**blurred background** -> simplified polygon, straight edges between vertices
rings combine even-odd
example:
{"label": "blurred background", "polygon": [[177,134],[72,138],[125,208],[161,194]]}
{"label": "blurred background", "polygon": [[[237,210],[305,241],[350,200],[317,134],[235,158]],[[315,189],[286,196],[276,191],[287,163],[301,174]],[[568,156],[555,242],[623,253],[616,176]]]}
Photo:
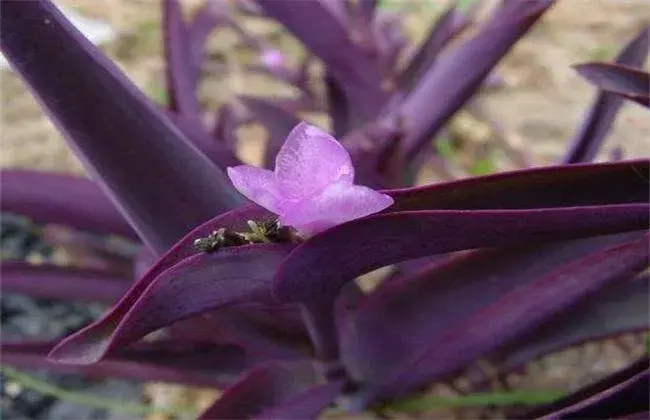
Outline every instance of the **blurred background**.
{"label": "blurred background", "polygon": [[[502,170],[498,160],[485,159],[485,151],[493,142],[502,141],[527,150],[537,165],[550,164],[561,154],[595,93],[594,89],[571,69],[570,65],[591,61],[607,61],[650,20],[649,0],[559,0],[557,5],[515,47],[497,69],[499,83],[478,97],[487,113],[482,118],[460,111],[452,122],[453,157],[462,176]],[[4,418],[91,419],[114,419],[142,417],[154,419],[187,417],[210,402],[215,393],[159,384],[140,384],[111,380],[89,380],[71,376],[36,372],[25,378],[18,372],[4,370],[2,378],[2,414]],[[160,25],[160,0],[55,0],[82,31],[97,44],[155,101],[165,103],[164,74]],[[83,174],[83,168],[28,92],[3,61],[1,68],[1,143],[0,164],[4,168],[27,168]],[[242,44],[231,30],[219,29],[210,37],[205,75],[200,88],[202,102],[211,112],[205,119],[213,118],[220,104],[231,103],[240,94],[267,97],[290,96],[292,90],[266,76],[248,71],[246,66],[259,61],[259,57]],[[531,381],[539,388],[568,388],[567,381],[584,384],[620,367],[644,351],[644,336],[631,336],[609,343],[593,343],[540,360],[521,381]],[[79,328],[103,313],[103,306],[29,298],[16,294],[3,293],[1,300],[2,337],[45,339],[63,335]],[[626,103],[618,116],[603,153],[607,154],[615,147],[621,147],[625,157],[649,156],[650,152],[650,119],[642,108]],[[2,216],[3,258],[21,253],[36,262],[46,258],[65,264],[69,255],[39,245],[38,238],[31,237],[24,221]],[[380,2],[383,9],[407,10],[403,24],[410,38],[418,42],[449,2],[440,0],[392,0]],[[261,36],[284,53],[289,62],[297,62],[302,53],[301,46],[288,34],[271,22],[239,16],[240,24],[249,32]],[[251,124],[238,129],[241,147],[237,154],[248,163],[259,163],[266,134],[261,125]],[[304,117],[327,129],[330,123],[323,115],[311,114]],[[189,16],[203,0],[180,0]],[[497,0],[475,0],[487,11]],[[480,413],[487,418],[499,418],[498,410]],[[215,0],[219,7],[228,7],[230,0]],[[170,407],[171,413],[150,407]],[[140,407],[133,410],[123,409],[130,404]],[[498,121],[498,133],[490,122]]]}

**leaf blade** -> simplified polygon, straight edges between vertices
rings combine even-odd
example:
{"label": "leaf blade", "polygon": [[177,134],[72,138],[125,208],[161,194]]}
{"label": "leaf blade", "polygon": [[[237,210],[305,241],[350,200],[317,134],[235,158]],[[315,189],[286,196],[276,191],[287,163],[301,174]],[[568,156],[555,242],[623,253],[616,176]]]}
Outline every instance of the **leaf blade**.
{"label": "leaf blade", "polygon": [[[572,140],[569,148],[561,160],[562,163],[574,163],[593,160],[598,152],[607,135],[619,109],[623,103],[621,99],[611,94],[601,91],[597,95],[585,116],[583,122]],[[650,47],[650,27],[644,27],[633,40],[628,43],[615,60],[616,63],[637,67],[641,67],[647,56],[647,52]]]}
{"label": "leaf blade", "polygon": [[20,214],[29,217],[37,223],[49,223],[66,225],[77,229],[91,231],[97,233],[122,235],[131,238],[136,238],[135,232],[95,183],[89,180],[64,174],[15,169],[17,170],[2,170],[0,178],[0,194],[2,198],[0,205],[3,211]]}
{"label": "leaf blade", "polygon": [[338,394],[342,387],[341,382],[336,382],[321,384],[316,383],[315,373],[310,366],[302,364],[286,365],[277,364],[259,367],[242,376],[240,380],[224,392],[223,396],[218,400],[201,415],[200,419],[220,419],[247,418],[262,419],[266,418],[301,419],[315,418]]}
{"label": "leaf blade", "polygon": [[[296,248],[280,268],[274,281],[274,295],[281,300],[308,300],[317,296],[335,296],[341,285],[356,276],[383,266],[429,255],[473,248],[545,240],[568,239],[644,229],[646,216],[641,215],[650,199],[646,180],[639,171],[648,167],[649,160],[622,163],[580,165],[512,172],[412,189],[385,191],[395,199],[395,205],[386,212],[343,224],[315,236]],[[632,213],[637,220],[623,230],[597,231],[575,235],[569,232],[587,219],[572,218],[571,214],[591,215],[595,224],[590,229],[598,229],[597,213]],[[308,281],[300,281],[300,273],[311,272],[310,264],[316,264],[315,255],[321,263],[331,257],[338,262],[325,269],[319,268]],[[536,223],[549,229],[539,236],[533,233]],[[371,244],[381,244],[380,252],[373,251],[373,247],[360,238],[372,238]],[[610,178],[614,179],[613,189],[605,188]],[[468,233],[461,239],[453,231]],[[562,213],[569,218],[561,223]],[[520,225],[514,221],[522,217]],[[570,219],[574,221],[559,227]],[[432,236],[440,240],[429,241]]]}
{"label": "leaf blade", "polygon": [[270,279],[273,265],[278,264],[287,252],[286,247],[270,245],[251,245],[221,251],[217,254],[199,255],[189,257],[171,267],[156,277],[146,290],[138,296],[136,301],[120,319],[114,316],[103,327],[101,333],[88,334],[88,327],[66,339],[51,352],[50,357],[60,362],[85,364],[94,363],[109,352],[119,347],[133,342],[158,329],[194,315],[241,303],[253,302],[270,303]]}
{"label": "leaf blade", "polygon": [[[91,173],[101,180],[103,189],[147,244],[160,253],[175,243],[191,229],[219,213],[242,205],[245,201],[228,182],[226,175],[190,144],[173,125],[96,47],[89,43],[48,0],[36,0],[27,2],[4,2],[1,19],[0,46],[17,73],[24,79]],[[171,174],[176,167],[182,167],[184,172]],[[93,88],[79,89],[81,85]],[[38,41],[48,39],[47,44]]]}
{"label": "leaf blade", "polygon": [[188,26],[183,17],[180,3],[176,0],[164,0],[162,5],[163,15],[163,31],[165,66],[167,77],[167,87],[171,110],[190,119],[199,119],[201,115],[201,109],[195,91],[198,84],[198,71],[194,68],[195,62],[192,56],[191,42]]}
{"label": "leaf blade", "polygon": [[4,261],[0,266],[3,290],[9,292],[16,292],[38,297],[48,298],[93,301],[108,303],[115,303],[128,288],[130,280],[102,270],[72,267],[66,267],[49,264],[35,265],[20,261]]}
{"label": "leaf blade", "polygon": [[509,292],[502,298],[453,327],[441,337],[439,342],[425,350],[417,351],[416,356],[395,370],[391,379],[381,379],[382,385],[372,387],[367,394],[375,396],[385,396],[396,393],[400,394],[412,387],[446,373],[450,373],[507,340],[511,340],[532,326],[538,325],[549,317],[588,295],[606,284],[612,284],[644,270],[648,263],[650,242],[647,234],[642,239],[613,247],[594,253],[579,261],[570,263],[554,272],[531,283],[517,288]]}
{"label": "leaf blade", "polygon": [[522,338],[521,342],[513,344],[513,349],[500,354],[498,358],[504,362],[500,365],[503,370],[514,369],[531,360],[535,360],[547,354],[586,342],[603,339],[629,332],[640,332],[649,328],[650,309],[647,304],[647,297],[650,290],[647,275],[639,277],[604,289],[591,299],[580,303],[573,308],[534,332],[534,336]]}
{"label": "leaf blade", "polygon": [[647,190],[648,179],[645,175],[650,169],[650,159],[641,159],[614,163],[582,164],[536,168],[507,172],[426,186],[399,190],[385,191],[395,199],[395,205],[390,211],[407,211],[427,209],[509,209],[560,207],[569,202],[573,205],[594,205],[618,202],[622,203],[650,201],[650,194]]}
{"label": "leaf blade", "polygon": [[398,76],[397,81],[398,86],[407,93],[410,92],[425,73],[434,63],[437,57],[453,38],[457,36],[472,23],[466,14],[459,12],[456,6],[451,6],[442,14],[431,28],[425,39],[412,56],[404,69]]}
{"label": "leaf blade", "polygon": [[142,381],[157,381],[197,386],[220,388],[233,382],[241,372],[247,370],[258,362],[244,353],[240,347],[224,345],[219,346],[188,342],[180,343],[176,340],[166,340],[136,343],[127,349],[122,349],[93,365],[74,365],[55,363],[47,359],[48,352],[56,345],[56,341],[44,342],[8,342],[4,340],[0,347],[3,357],[3,363],[14,367],[30,369],[47,369],[54,372],[78,374],[94,378],[114,377]]}
{"label": "leaf blade", "polygon": [[[342,331],[341,341],[348,366],[359,376],[372,381],[385,375],[387,370],[425,344],[439,341],[450,325],[456,325],[504,296],[512,290],[549,274],[565,265],[606,248],[623,244],[640,238],[644,232],[625,233],[570,241],[561,241],[475,250],[445,258],[422,270],[381,285],[375,292],[364,299],[355,314],[349,317]],[[431,308],[436,308],[436,319],[431,321],[430,314]],[[389,325],[400,325],[390,329]]]}
{"label": "leaf blade", "polygon": [[171,267],[183,260],[197,253],[193,245],[196,238],[205,236],[222,227],[238,230],[247,226],[247,220],[260,220],[270,215],[266,211],[254,205],[250,205],[227,213],[217,217],[196,228],[165,254],[138,279],[122,298],[102,318],[78,332],[62,341],[57,348],[57,352],[65,354],[69,345],[73,350],[78,347],[83,348],[87,340],[94,344],[94,358],[102,357],[105,349],[101,347],[106,343],[106,339],[137,302],[141,295],[154,283],[155,279]]}
{"label": "leaf blade", "polygon": [[317,56],[326,63],[327,68],[343,87],[356,114],[353,126],[358,126],[364,122],[370,121],[378,115],[388,96],[380,87],[382,83],[382,76],[379,65],[371,52],[365,50],[350,39],[347,22],[339,9],[343,5],[322,0],[304,2],[297,2],[290,0],[257,0],[256,2],[267,15],[279,21]]}
{"label": "leaf blade", "polygon": [[[480,27],[476,35],[461,44],[438,61],[423,78],[421,84],[404,101],[395,113],[406,118],[409,135],[405,140],[405,150],[409,159],[413,159],[428,145],[430,140],[443,125],[474,93],[481,85],[493,67],[528,30],[555,2],[554,0],[535,0],[522,2],[514,1],[503,2],[490,19]],[[433,97],[437,103],[430,106]],[[422,113],[421,109],[428,109],[428,113]],[[467,66],[466,62],[472,62],[473,66]]]}
{"label": "leaf blade", "polygon": [[639,69],[618,64],[598,63],[587,63],[574,66],[574,69],[583,77],[600,89],[636,102],[647,108],[650,107],[650,80],[650,74]]}

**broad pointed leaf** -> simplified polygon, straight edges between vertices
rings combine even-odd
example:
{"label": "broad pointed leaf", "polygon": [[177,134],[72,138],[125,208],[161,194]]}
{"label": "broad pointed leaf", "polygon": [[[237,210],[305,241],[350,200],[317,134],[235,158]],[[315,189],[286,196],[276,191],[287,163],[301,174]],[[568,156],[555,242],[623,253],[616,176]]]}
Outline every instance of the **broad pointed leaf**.
{"label": "broad pointed leaf", "polygon": [[213,137],[215,141],[223,143],[230,150],[234,150],[237,142],[236,130],[237,126],[237,122],[235,112],[231,105],[225,104],[220,107],[216,119],[213,129]]}
{"label": "broad pointed leaf", "polygon": [[[380,379],[397,363],[410,355],[420,347],[440,341],[442,336],[451,327],[498,300],[517,287],[526,285],[571,262],[608,247],[622,244],[641,237],[641,232],[628,233],[560,242],[536,243],[525,246],[490,248],[444,258],[425,269],[381,285],[375,292],[363,300],[358,310],[346,320],[341,339],[346,363],[356,376],[372,381]],[[391,324],[400,328],[390,328]],[[430,318],[435,312],[435,319]]]}
{"label": "broad pointed leaf", "polygon": [[395,199],[395,204],[389,211],[402,211],[432,209],[511,209],[560,207],[568,205],[594,205],[615,203],[650,202],[647,173],[650,169],[650,161],[646,159],[640,160],[598,164],[584,164],[526,169],[518,171],[507,172],[426,186],[392,191],[388,193]]}
{"label": "broad pointed leaf", "polygon": [[585,63],[574,67],[580,75],[602,90],[633,101],[638,103],[646,108],[650,108],[650,73],[644,71],[640,69],[635,68],[618,64],[598,63]]}
{"label": "broad pointed leaf", "polygon": [[458,11],[456,6],[452,6],[443,13],[432,26],[426,38],[410,58],[405,68],[399,75],[397,80],[397,84],[399,88],[407,93],[411,91],[425,73],[433,66],[436,59],[440,53],[449,43],[454,38],[470,25],[471,21],[467,15]]}
{"label": "broad pointed leaf", "polygon": [[130,279],[120,277],[104,271],[86,268],[57,266],[52,264],[43,264],[35,265],[20,261],[3,261],[0,267],[2,290],[6,292],[17,292],[37,297],[57,299],[92,301],[112,304],[118,300],[130,286]]}
{"label": "broad pointed leaf", "polygon": [[215,142],[213,136],[210,135],[198,120],[184,115],[180,115],[169,112],[167,116],[186,137],[194,145],[219,168],[226,168],[230,166],[235,166],[241,164],[239,160],[234,154],[231,148],[228,148],[227,145],[221,142]]}
{"label": "broad pointed leaf", "polygon": [[516,287],[482,309],[471,314],[461,321],[452,325],[436,340],[414,352],[408,360],[379,379],[378,383],[363,391],[362,402],[380,396],[386,397],[402,394],[416,386],[436,379],[443,375],[452,373],[464,365],[535,327],[606,285],[626,280],[644,270],[648,264],[650,242],[647,234],[642,239],[605,249],[560,267],[552,272],[527,284]]}
{"label": "broad pointed leaf", "polygon": [[341,86],[341,83],[328,72],[325,76],[324,80],[327,94],[327,98],[328,112],[331,117],[333,134],[336,139],[340,138],[346,134],[351,128],[352,124],[351,117],[352,119],[349,100],[346,96],[344,91]]}
{"label": "broad pointed leaf", "polygon": [[287,246],[269,245],[251,245],[221,250],[214,254],[200,254],[186,258],[168,269],[156,277],[121,318],[109,315],[99,333],[92,326],[86,328],[66,339],[52,351],[50,357],[60,362],[84,364],[94,363],[115,348],[131,343],[156,330],[188,317],[209,311],[242,303],[255,302],[271,304],[270,281],[276,267],[288,252]]}
{"label": "broad pointed leaf", "polygon": [[231,387],[210,407],[202,414],[201,419],[292,419],[300,420],[316,418],[340,393],[343,385],[339,382],[335,382],[320,384],[316,383],[316,375],[311,366],[304,364],[295,365],[272,365],[260,367],[243,376],[240,380]]}
{"label": "broad pointed leaf", "polygon": [[[530,243],[535,241],[570,239],[645,229],[650,222],[649,204],[628,204],[622,205],[586,206],[522,210],[440,210],[400,212],[367,217],[346,223],[319,234],[295,249],[279,269],[274,280],[274,295],[281,301],[300,301],[333,298],[344,284],[357,276],[384,266],[429,255],[476,248]],[[377,247],[370,244],[382,244]]]}
{"label": "broad pointed leaf", "polygon": [[310,355],[312,346],[305,331],[301,315],[296,305],[270,305],[262,303],[250,303],[235,306],[231,308],[214,310],[173,324],[169,328],[170,337],[182,340],[186,339],[213,342],[219,344],[233,344],[239,346],[260,358],[278,360],[287,360],[304,359]]}
{"label": "broad pointed leaf", "polygon": [[279,21],[291,32],[315,55],[323,60],[328,70],[337,79],[349,100],[357,121],[352,123],[357,126],[376,117],[387,99],[387,93],[381,89],[383,75],[378,64],[377,57],[372,55],[372,51],[366,51],[350,39],[346,22],[336,5],[326,0],[318,0],[297,2],[292,0],[256,0],[267,15]]}
{"label": "broad pointed leaf", "polygon": [[101,180],[103,188],[145,242],[160,254],[194,228],[217,214],[242,205],[245,201],[232,186],[223,172],[216,167],[190,143],[132,82],[127,79],[113,63],[94,46],[47,0],[3,1],[0,19],[0,47],[16,71],[26,82],[92,174]]}
{"label": "broad pointed leaf", "polygon": [[459,108],[476,92],[495,65],[528,30],[555,2],[554,0],[531,0],[527,1],[505,1],[479,29],[476,34],[439,59],[423,78],[421,83],[405,100],[402,106],[396,112],[406,118],[409,135],[406,140],[406,150],[409,158],[414,158],[428,145],[434,135]]}
{"label": "broad pointed leaf", "polygon": [[160,341],[136,343],[128,348],[122,349],[95,364],[89,365],[74,365],[57,363],[47,360],[47,354],[57,342],[41,342],[17,343],[4,341],[0,347],[4,364],[18,368],[33,369],[45,368],[50,371],[65,373],[71,373],[100,378],[114,377],[142,381],[158,381],[196,386],[220,388],[232,382],[243,372],[254,366],[259,360],[250,356],[242,349],[234,345],[220,346],[202,343],[182,342],[175,340],[160,340]]}
{"label": "broad pointed leaf", "polygon": [[372,22],[375,17],[377,6],[380,0],[359,0],[356,5],[357,11],[364,20],[366,22]]}
{"label": "broad pointed leaf", "polygon": [[124,218],[97,185],[90,180],[65,174],[24,170],[3,170],[0,175],[0,207],[3,212],[9,212],[27,216],[37,223],[66,225],[73,228],[104,234],[117,234],[132,238],[136,237],[135,233]]}
{"label": "broad pointed leaf", "polygon": [[216,27],[227,23],[227,16],[218,5],[210,1],[206,1],[195,13],[192,20],[188,25],[188,33],[191,49],[193,64],[196,72],[195,79],[198,82],[204,58],[204,51],[205,43],[208,37]]}
{"label": "broad pointed leaf", "polygon": [[201,109],[196,93],[198,72],[196,68],[188,26],[184,19],[181,6],[178,0],[163,0],[163,27],[165,62],[165,68],[167,75],[167,85],[170,104],[170,109],[180,115],[200,123]]}
{"label": "broad pointed leaf", "polygon": [[650,384],[650,371],[648,357],[645,357],[626,368],[609,376],[558,401],[527,414],[527,418],[555,419],[588,418],[618,418],[649,410],[648,391]]}
{"label": "broad pointed leaf", "polygon": [[[580,129],[571,142],[570,148],[562,159],[562,163],[573,163],[593,160],[601,147],[623,102],[620,98],[605,92],[599,92],[585,117]],[[650,45],[650,27],[646,26],[623,50],[616,59],[615,63],[637,67],[641,67],[646,59]]]}
{"label": "broad pointed leaf", "polygon": [[375,31],[379,50],[383,57],[383,64],[389,74],[394,75],[398,72],[396,68],[400,58],[407,46],[409,41],[404,30],[405,29],[400,19],[397,16],[393,19],[378,19],[375,23]]}
{"label": "broad pointed leaf", "polygon": [[[122,318],[128,314],[131,308],[158,277],[168,269],[186,258],[198,254],[193,244],[195,239],[206,236],[212,232],[222,227],[230,228],[235,230],[244,228],[247,220],[257,220],[269,216],[266,211],[256,206],[253,205],[229,212],[210,221],[200,226],[194,230],[173,247],[152,266],[148,270],[129,290],[117,304],[113,307],[109,313],[102,318],[71,337],[67,339],[82,342],[86,339],[91,340],[107,336],[119,323]],[[142,264],[146,268],[148,263]]]}
{"label": "broad pointed leaf", "polygon": [[512,344],[511,348],[504,352],[500,350],[498,357],[500,369],[508,371],[553,352],[594,340],[600,340],[630,332],[641,332],[650,328],[650,310],[647,297],[650,293],[650,279],[645,275],[605,288],[589,299],[578,304],[553,320]]}

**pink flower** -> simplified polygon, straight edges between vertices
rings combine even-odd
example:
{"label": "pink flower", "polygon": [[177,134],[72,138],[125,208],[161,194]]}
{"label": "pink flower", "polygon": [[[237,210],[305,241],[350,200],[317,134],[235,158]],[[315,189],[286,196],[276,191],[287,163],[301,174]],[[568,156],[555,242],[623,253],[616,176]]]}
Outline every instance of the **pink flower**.
{"label": "pink flower", "polygon": [[282,225],[295,227],[302,235],[311,235],[342,223],[378,212],[392,205],[394,201],[391,197],[363,186],[353,185],[354,171],[349,154],[346,149],[331,136],[318,128],[302,122],[291,131],[277,156],[274,171],[243,165],[227,169],[228,174],[236,189],[249,199],[279,216],[279,221]]}
{"label": "pink flower", "polygon": [[284,58],[283,54],[279,50],[273,49],[267,49],[263,51],[261,56],[261,60],[264,64],[266,66],[271,69],[275,69],[282,68],[284,64]]}

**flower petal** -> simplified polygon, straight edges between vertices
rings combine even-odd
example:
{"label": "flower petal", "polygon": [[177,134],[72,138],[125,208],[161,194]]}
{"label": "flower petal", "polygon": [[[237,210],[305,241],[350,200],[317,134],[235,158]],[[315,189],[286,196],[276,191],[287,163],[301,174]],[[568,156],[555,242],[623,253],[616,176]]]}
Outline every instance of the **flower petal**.
{"label": "flower petal", "polygon": [[283,54],[279,50],[273,49],[268,49],[263,51],[261,55],[261,60],[267,68],[275,69],[279,69],[283,67],[284,63],[284,58]]}
{"label": "flower petal", "polygon": [[283,197],[292,200],[303,200],[320,193],[331,184],[335,182],[352,185],[354,177],[354,171],[349,154],[345,148],[330,135],[316,127],[303,122],[293,129],[288,136],[276,159],[275,171],[278,185]]}
{"label": "flower petal", "polygon": [[279,213],[281,201],[276,182],[274,173],[268,170],[260,168],[244,165],[227,168],[227,173],[236,189],[247,198],[274,213]]}
{"label": "flower petal", "polygon": [[389,196],[382,194],[367,187],[339,183],[335,183],[326,188],[321,194],[309,200],[301,202],[285,210],[282,216],[281,223],[295,227],[300,233],[311,235],[339,224],[378,212],[392,205],[394,200]]}

